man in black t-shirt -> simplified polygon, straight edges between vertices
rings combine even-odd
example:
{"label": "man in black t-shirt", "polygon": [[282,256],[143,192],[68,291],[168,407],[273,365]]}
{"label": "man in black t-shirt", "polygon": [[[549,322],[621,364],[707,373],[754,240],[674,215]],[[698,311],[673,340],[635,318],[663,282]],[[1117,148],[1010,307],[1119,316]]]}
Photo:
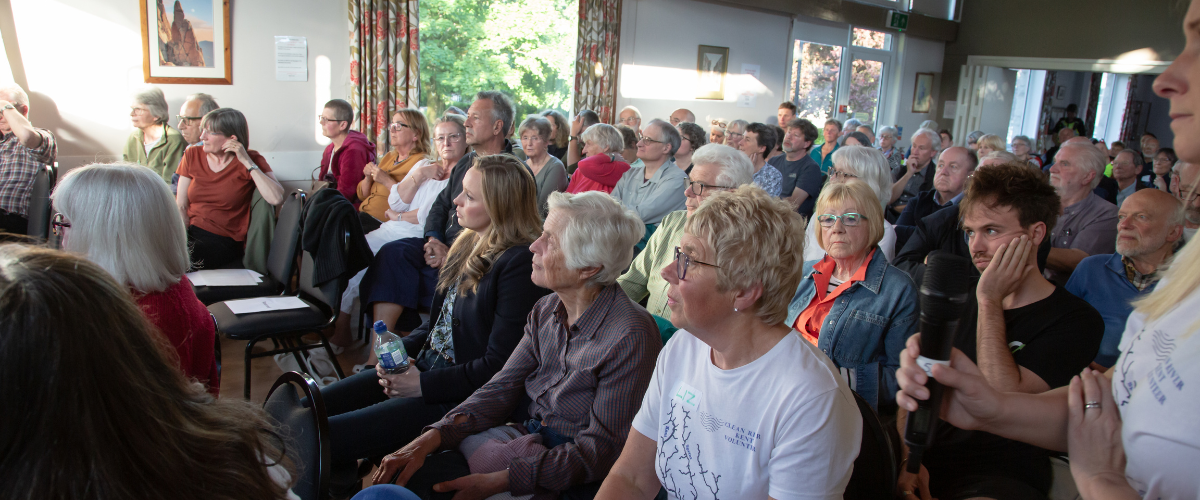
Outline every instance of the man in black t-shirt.
{"label": "man in black t-shirt", "polygon": [[[961,220],[971,258],[979,271],[968,308],[960,322],[955,346],[976,362],[987,381],[999,391],[1038,393],[1069,384],[1071,377],[1089,365],[1098,350],[1104,328],[1102,317],[1090,305],[1046,280],[1037,269],[1037,249],[1053,227],[1061,206],[1056,193],[1036,172],[1020,165],[1006,164],[977,170],[960,205]],[[899,491],[925,491],[942,500],[968,498],[1045,499],[1052,479],[1047,451],[979,431],[966,431],[941,423],[933,445],[926,453],[922,465],[929,472],[927,487],[915,475],[903,474],[899,482]],[[907,415],[902,409],[900,416],[901,432]]]}
{"label": "man in black t-shirt", "polygon": [[794,117],[788,124],[782,140],[782,149],[785,154],[776,156],[766,162],[779,170],[782,175],[781,197],[789,201],[793,207],[807,219],[812,215],[815,205],[815,201],[823,185],[824,180],[819,166],[809,155],[809,151],[818,134],[816,127],[808,120]]}

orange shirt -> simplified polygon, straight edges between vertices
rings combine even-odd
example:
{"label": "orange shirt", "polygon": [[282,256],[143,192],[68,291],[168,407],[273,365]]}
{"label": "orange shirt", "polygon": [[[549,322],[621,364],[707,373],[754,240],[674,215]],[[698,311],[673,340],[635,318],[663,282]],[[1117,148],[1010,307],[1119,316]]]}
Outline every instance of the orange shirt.
{"label": "orange shirt", "polygon": [[[384,185],[373,181],[368,195],[359,206],[359,210],[368,214],[380,221],[387,221],[385,213],[390,207],[388,200],[390,192]],[[404,179],[413,166],[427,156],[423,154],[412,154],[400,162],[396,151],[391,151],[381,158],[377,164],[381,169],[389,174],[392,178],[398,182]]]}
{"label": "orange shirt", "polygon": [[[248,225],[252,195],[256,187],[250,173],[242,163],[235,158],[221,172],[213,172],[209,165],[207,156],[200,145],[187,148],[177,172],[180,176],[192,179],[187,190],[188,204],[188,223],[209,232],[241,242],[245,240]],[[254,150],[247,150],[248,155],[264,173],[270,173],[271,169],[264,158]]]}
{"label": "orange shirt", "polygon": [[872,250],[849,280],[838,285],[832,292],[828,290],[830,279],[835,268],[835,261],[827,255],[814,266],[813,278],[816,292],[813,299],[797,318],[793,326],[803,337],[814,345],[817,345],[822,324],[830,311],[836,298],[855,282],[863,280],[870,263],[876,250]]}

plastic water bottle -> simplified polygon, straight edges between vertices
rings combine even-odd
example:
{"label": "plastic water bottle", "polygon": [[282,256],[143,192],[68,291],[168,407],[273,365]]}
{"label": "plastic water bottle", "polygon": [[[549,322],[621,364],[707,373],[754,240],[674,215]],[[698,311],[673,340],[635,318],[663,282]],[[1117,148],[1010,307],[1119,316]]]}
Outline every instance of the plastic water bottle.
{"label": "plastic water bottle", "polygon": [[382,321],[376,321],[373,326],[376,336],[373,348],[381,366],[384,372],[391,374],[404,373],[410,366],[409,359],[401,338],[395,334],[387,330],[386,324]]}

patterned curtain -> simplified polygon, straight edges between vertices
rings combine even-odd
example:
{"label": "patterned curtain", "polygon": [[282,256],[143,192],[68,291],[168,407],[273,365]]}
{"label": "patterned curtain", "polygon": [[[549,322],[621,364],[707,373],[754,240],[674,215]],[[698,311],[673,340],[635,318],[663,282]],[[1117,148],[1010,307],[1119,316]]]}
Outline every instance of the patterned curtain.
{"label": "patterned curtain", "polygon": [[[1054,143],[1050,133],[1054,124],[1052,118],[1052,100],[1055,94],[1057,71],[1047,71],[1047,75],[1043,92],[1042,108],[1040,118],[1041,123],[1039,128],[1040,132],[1038,140],[1038,150],[1043,152],[1049,149]],[[1048,157],[1047,162],[1052,161]]]}
{"label": "patterned curtain", "polygon": [[622,0],[579,0],[579,26],[574,93],[574,112],[589,109],[595,111],[604,123],[613,123],[615,119],[615,110]]}
{"label": "patterned curtain", "polygon": [[351,103],[359,114],[358,128],[376,144],[380,155],[390,149],[387,125],[394,110],[417,105],[419,88],[418,49],[418,0],[349,0]]}

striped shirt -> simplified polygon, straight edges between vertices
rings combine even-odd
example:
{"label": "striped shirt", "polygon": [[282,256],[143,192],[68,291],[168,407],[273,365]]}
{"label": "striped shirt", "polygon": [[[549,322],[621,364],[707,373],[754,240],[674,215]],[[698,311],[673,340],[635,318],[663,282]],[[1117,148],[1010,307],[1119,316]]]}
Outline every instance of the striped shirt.
{"label": "striped shirt", "polygon": [[35,132],[41,136],[41,145],[36,149],[30,149],[24,146],[13,132],[6,133],[0,141],[0,210],[15,214],[26,215],[33,183],[36,174],[42,166],[54,163],[56,159],[57,147],[53,135],[45,129],[33,128]]}
{"label": "striped shirt", "polygon": [[[438,422],[428,427],[440,430],[442,448],[454,449],[466,437],[507,423],[526,396],[531,400],[526,413],[561,435],[572,437],[575,442],[557,446],[537,455],[514,459],[509,466],[510,491],[516,496],[546,491],[563,491],[576,486],[604,479],[618,457],[653,373],[656,358],[662,346],[657,328],[649,313],[627,298],[618,284],[606,286],[573,326],[567,324],[566,310],[556,293],[540,299],[530,314],[523,338],[501,371]],[[460,424],[452,423],[461,416],[466,417]]]}

